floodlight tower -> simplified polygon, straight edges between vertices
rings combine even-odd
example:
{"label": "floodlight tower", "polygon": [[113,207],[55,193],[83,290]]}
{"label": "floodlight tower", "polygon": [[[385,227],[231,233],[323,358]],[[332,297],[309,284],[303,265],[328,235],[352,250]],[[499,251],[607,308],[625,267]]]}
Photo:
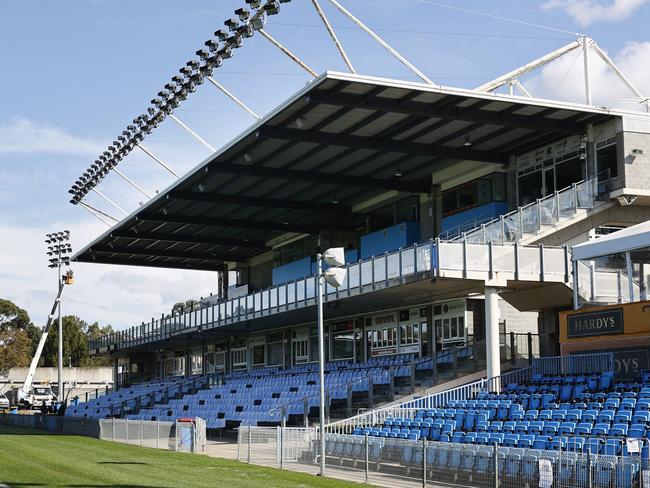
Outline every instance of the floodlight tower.
{"label": "floodlight tower", "polygon": [[[70,255],[72,251],[71,243],[67,242],[70,238],[70,230],[65,230],[61,232],[46,234],[45,244],[48,244],[49,268],[57,268],[57,292],[63,283],[66,283],[69,278],[69,273],[63,276],[61,270],[63,265],[69,266],[70,262]],[[63,390],[63,326],[62,328],[61,295],[58,299],[58,393],[59,401],[64,401]]]}
{"label": "floodlight tower", "polygon": [[[325,377],[324,373],[325,359],[324,336],[323,303],[323,295],[324,281],[337,288],[343,283],[348,269],[342,267],[345,265],[345,251],[343,247],[338,248],[331,248],[322,253],[317,255],[317,291],[316,289],[317,300],[319,357],[319,430],[320,440],[320,475],[324,477],[325,467]],[[328,269],[323,272],[323,264],[327,265]]]}

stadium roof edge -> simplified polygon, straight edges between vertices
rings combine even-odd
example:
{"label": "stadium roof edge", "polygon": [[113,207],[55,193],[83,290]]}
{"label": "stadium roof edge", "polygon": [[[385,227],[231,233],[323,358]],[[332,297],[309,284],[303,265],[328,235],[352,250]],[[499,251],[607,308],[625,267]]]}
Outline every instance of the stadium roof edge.
{"label": "stadium roof edge", "polygon": [[[142,220],[142,216],[151,217],[152,210],[164,206],[169,199],[170,193],[188,184],[199,175],[208,174],[210,165],[248,139],[256,140],[266,131],[273,139],[274,133],[267,128],[273,129],[278,126],[268,126],[271,122],[325,83],[330,81],[348,84],[364,84],[383,89],[415,90],[420,94],[428,93],[442,98],[446,96],[466,100],[478,100],[484,105],[493,102],[500,102],[559,111],[563,110],[590,115],[607,117],[617,117],[647,115],[639,112],[626,111],[589,106],[575,103],[492,93],[479,92],[475,90],[430,85],[422,83],[328,71],[309,83],[274,109],[254,123],[155,196],[77,252],[72,259],[76,261],[94,261],[89,257],[93,251],[110,254],[113,234],[125,235],[117,230]],[[178,266],[174,266],[175,261],[168,261],[176,258],[174,251],[166,248],[150,253],[161,260],[153,261],[146,260],[123,262],[111,255],[96,260],[104,263],[127,264],[195,269],[216,269],[210,256],[223,256],[229,254],[222,252],[216,253],[206,249],[206,259],[199,264],[188,263],[187,260],[195,259],[192,246],[188,252],[184,249],[177,252]],[[226,219],[215,219],[216,225],[227,225],[234,222]],[[128,255],[129,244],[113,254]],[[294,136],[295,129],[286,129],[289,139]],[[186,220],[176,223],[180,225],[194,225]],[[300,232],[305,230],[303,226],[296,224],[296,230]],[[137,249],[137,254],[142,255],[145,249]],[[132,236],[132,240],[138,240],[137,233]],[[352,145],[358,140],[349,138]],[[240,169],[248,167],[244,165],[236,165]],[[214,241],[219,241],[220,237],[214,235]],[[290,168],[286,174],[292,175]],[[327,140],[318,142],[328,144]],[[166,236],[172,235],[166,230]],[[462,147],[456,149],[461,153]],[[224,239],[232,239],[231,235]],[[359,151],[365,148],[357,147]],[[202,236],[203,240],[210,239]]]}

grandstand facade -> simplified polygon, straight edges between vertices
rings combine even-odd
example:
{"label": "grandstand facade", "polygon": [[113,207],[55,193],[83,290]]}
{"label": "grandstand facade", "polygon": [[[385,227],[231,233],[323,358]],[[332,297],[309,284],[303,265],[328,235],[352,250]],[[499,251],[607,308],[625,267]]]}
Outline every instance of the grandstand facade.
{"label": "grandstand facade", "polygon": [[[498,337],[498,331],[538,334],[541,354],[559,354],[560,333],[558,312],[573,307],[568,246],[647,219],[650,214],[650,116],[589,106],[328,72],[315,80],[178,181],[84,248],[74,259],[86,262],[208,270],[215,271],[215,294],[192,305],[92,343],[91,353],[112,355],[117,383],[125,374],[149,378],[168,378],[215,372],[253,371],[262,368],[297,368],[317,362],[314,260],[317,251],[336,246],[345,246],[348,276],[341,289],[326,289],[326,359],[357,364],[390,357],[432,358],[444,350]],[[581,299],[589,304],[614,303],[624,298],[627,288],[615,285],[605,263],[590,277],[599,291],[579,289]]]}

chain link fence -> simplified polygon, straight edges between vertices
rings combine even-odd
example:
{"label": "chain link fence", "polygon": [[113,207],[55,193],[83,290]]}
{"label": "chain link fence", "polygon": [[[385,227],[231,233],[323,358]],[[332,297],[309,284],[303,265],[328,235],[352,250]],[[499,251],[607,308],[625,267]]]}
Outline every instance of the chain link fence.
{"label": "chain link fence", "polygon": [[[634,440],[635,444],[624,444],[629,455],[617,456],[578,451],[532,449],[491,445],[481,445],[395,439],[343,434],[326,434],[325,463],[328,476],[384,486],[452,486],[486,488],[506,487],[511,488],[650,488],[648,457],[648,439]],[[244,462],[299,471],[315,472],[319,471],[320,455],[317,429],[247,427],[240,430],[238,440],[238,459]]]}

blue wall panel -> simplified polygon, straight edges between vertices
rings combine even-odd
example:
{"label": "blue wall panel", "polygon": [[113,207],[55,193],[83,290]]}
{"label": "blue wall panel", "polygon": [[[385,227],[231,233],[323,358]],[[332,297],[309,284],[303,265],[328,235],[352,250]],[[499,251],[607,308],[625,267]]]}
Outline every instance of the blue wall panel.
{"label": "blue wall panel", "polygon": [[[316,263],[310,256],[302,259],[277,267],[272,270],[272,282],[273,286],[295,280],[310,276],[316,273]],[[345,251],[345,257],[346,263],[356,263],[359,259],[359,252],[355,249],[349,249]]]}
{"label": "blue wall panel", "polygon": [[469,225],[473,222],[485,223],[484,222],[498,217],[508,212],[507,203],[505,202],[492,202],[445,217],[442,220],[442,231],[445,232],[466,224]]}
{"label": "blue wall panel", "polygon": [[375,256],[383,254],[388,251],[392,251],[408,246],[420,240],[420,222],[404,222],[394,226],[378,231],[371,233],[361,237],[361,259],[365,259],[375,255]]}
{"label": "blue wall panel", "polygon": [[312,258],[307,257],[302,259],[301,259],[273,269],[272,272],[272,282],[274,286],[280,284],[305,277],[311,275],[311,268]]}

